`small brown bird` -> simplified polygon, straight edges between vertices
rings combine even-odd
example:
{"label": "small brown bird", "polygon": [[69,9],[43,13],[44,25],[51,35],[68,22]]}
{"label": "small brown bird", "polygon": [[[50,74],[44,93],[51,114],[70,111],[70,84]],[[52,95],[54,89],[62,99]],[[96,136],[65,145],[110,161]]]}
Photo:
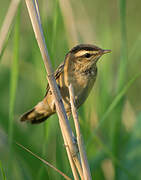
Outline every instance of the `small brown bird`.
{"label": "small brown bird", "polygon": [[[68,116],[70,116],[71,112],[68,87],[71,82],[72,85],[74,90],[76,105],[77,109],[81,106],[88,96],[93,86],[97,76],[97,68],[96,64],[99,58],[104,54],[111,52],[111,50],[104,50],[94,45],[84,44],[80,44],[73,48],[67,53],[64,61],[57,69],[54,74],[56,81],[61,93],[64,105],[66,111]],[[27,112],[21,117],[21,121],[28,121],[34,124],[35,123],[39,123],[44,121],[50,116],[56,112],[55,104],[52,93],[48,84],[46,93],[44,99],[40,102],[31,110]]]}

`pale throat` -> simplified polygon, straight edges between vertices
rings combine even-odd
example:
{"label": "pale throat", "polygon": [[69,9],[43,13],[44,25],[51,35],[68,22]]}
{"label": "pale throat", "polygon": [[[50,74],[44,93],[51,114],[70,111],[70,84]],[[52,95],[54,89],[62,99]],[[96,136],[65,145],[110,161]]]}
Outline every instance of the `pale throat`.
{"label": "pale throat", "polygon": [[74,65],[73,70],[74,68],[74,73],[80,74],[86,76],[84,75],[88,76],[92,76],[96,75],[97,71],[97,69],[96,62],[92,61],[94,62],[85,63],[85,66],[84,63],[78,62],[74,64],[72,65]]}

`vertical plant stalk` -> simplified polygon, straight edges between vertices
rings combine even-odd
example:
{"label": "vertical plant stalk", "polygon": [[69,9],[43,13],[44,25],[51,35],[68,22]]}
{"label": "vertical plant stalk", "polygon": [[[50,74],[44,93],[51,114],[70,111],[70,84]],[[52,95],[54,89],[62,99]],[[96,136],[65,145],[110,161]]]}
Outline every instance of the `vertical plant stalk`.
{"label": "vertical plant stalk", "polygon": [[37,4],[37,2],[35,6],[35,1],[29,0],[25,0],[26,4],[29,14],[32,24],[36,39],[41,52],[45,67],[47,74],[47,76],[48,82],[54,97],[56,109],[59,119],[59,125],[60,123],[61,130],[65,144],[66,148],[73,174],[75,179],[78,179],[78,175],[77,175],[75,166],[74,165],[70,159],[73,158],[74,163],[76,159],[76,161],[79,165],[80,163],[78,159],[77,156],[72,156],[77,154],[77,149],[73,142],[73,140],[72,131],[66,114],[64,106],[62,100],[61,95],[55,80],[54,77],[52,69],[50,60],[45,42],[45,38],[44,37],[42,28],[39,16],[38,17],[39,11],[38,14],[36,8]]}
{"label": "vertical plant stalk", "polygon": [[53,28],[52,36],[51,49],[51,53],[53,56],[54,50],[54,46],[56,42],[56,37],[57,33],[56,35],[57,30],[58,20],[58,13],[59,15],[58,11],[59,7],[58,9],[59,5],[59,1],[58,3],[59,0],[55,0],[55,11],[53,19],[53,23],[52,30]]}
{"label": "vertical plant stalk", "polygon": [[17,10],[20,0],[12,0],[9,6],[6,16],[1,29],[0,34],[0,53],[1,55],[4,45],[5,41],[7,37],[7,35],[9,31],[9,30],[14,18],[17,11]]}
{"label": "vertical plant stalk", "polygon": [[[119,0],[120,19],[121,37],[121,48],[120,50],[121,54],[119,68],[117,86],[117,93],[119,93],[122,88],[123,88],[127,78],[127,59],[128,61],[127,54],[127,42],[126,25],[126,0]],[[120,152],[120,145],[123,139],[122,138],[122,126],[123,128],[122,119],[122,113],[124,106],[125,100],[124,96],[123,96],[120,101],[114,112],[116,115],[114,119],[113,129],[113,133],[114,132],[112,136],[113,138],[112,147],[115,157],[118,157],[119,160],[122,159],[122,156]],[[115,162],[113,162],[115,173],[115,180],[119,179],[120,173],[119,169]]]}
{"label": "vertical plant stalk", "polygon": [[72,8],[70,2],[71,1],[63,0],[59,0],[59,2],[61,9],[64,21],[65,27],[66,27],[66,31],[68,35],[69,46],[72,46],[74,44],[78,44],[78,39],[76,27],[73,14],[72,12]]}
{"label": "vertical plant stalk", "polygon": [[126,65],[127,67],[127,62],[128,58],[127,53],[127,40],[126,25],[126,0],[119,0],[120,14],[121,34],[121,50],[120,48],[121,53],[120,64],[118,78],[119,76],[118,83],[118,91],[124,86],[126,78],[127,70]]}
{"label": "vertical plant stalk", "polygon": [[3,180],[6,180],[6,176],[4,170],[2,166],[2,162],[0,160],[0,169],[2,177]]}
{"label": "vertical plant stalk", "polygon": [[19,45],[20,31],[19,33],[20,25],[20,9],[19,7],[16,19],[16,21],[14,33],[13,52],[13,56],[11,69],[10,84],[10,90],[9,113],[9,127],[8,131],[9,145],[10,154],[9,155],[9,173],[10,175],[12,171],[12,167],[13,149],[12,144],[13,136],[14,122],[13,124],[14,118],[14,110],[16,94],[17,85],[18,77],[18,69],[19,51]]}
{"label": "vertical plant stalk", "polygon": [[71,83],[69,86],[69,88],[70,100],[72,113],[74,121],[76,131],[77,139],[78,146],[79,150],[80,156],[83,172],[84,180],[89,180],[93,179],[91,177],[90,169],[89,167],[87,158],[85,150],[83,141],[81,132],[80,131],[80,127],[78,118],[78,114],[75,106],[75,99],[73,88]]}

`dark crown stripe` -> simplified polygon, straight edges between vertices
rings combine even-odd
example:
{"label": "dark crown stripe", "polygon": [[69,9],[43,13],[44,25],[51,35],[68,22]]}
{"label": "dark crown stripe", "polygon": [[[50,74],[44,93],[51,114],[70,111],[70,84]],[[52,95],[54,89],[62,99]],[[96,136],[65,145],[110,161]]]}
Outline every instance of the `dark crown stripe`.
{"label": "dark crown stripe", "polygon": [[100,50],[100,48],[96,46],[88,44],[81,44],[76,46],[70,50],[70,53],[77,53],[79,51],[84,50],[89,51],[93,51]]}

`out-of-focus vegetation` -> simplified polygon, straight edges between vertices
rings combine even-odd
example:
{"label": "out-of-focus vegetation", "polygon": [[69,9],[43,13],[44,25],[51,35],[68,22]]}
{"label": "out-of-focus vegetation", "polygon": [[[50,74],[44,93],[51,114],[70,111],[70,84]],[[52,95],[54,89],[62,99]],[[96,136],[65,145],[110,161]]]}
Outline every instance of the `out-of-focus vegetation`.
{"label": "out-of-focus vegetation", "polygon": [[[141,53],[140,49],[141,43],[141,25],[140,21],[141,13],[140,9],[141,3],[140,1],[125,0],[109,1],[90,0],[86,1],[79,0],[75,1],[53,0],[43,0],[39,2],[42,23],[47,45],[54,69],[64,60],[65,55],[71,47],[79,43],[88,43],[95,44],[103,48],[111,49],[112,53],[101,58],[98,64],[98,77],[95,85],[85,104],[80,108],[79,113],[81,128],[84,139],[93,179],[98,180],[140,180],[141,156],[141,76],[139,76],[141,64]],[[56,180],[63,178],[52,169],[46,166],[37,159],[13,143],[14,139],[51,163],[69,176],[72,177],[61,135],[57,115],[50,117],[46,122],[39,125],[32,125],[20,122],[19,117],[22,113],[33,107],[36,103],[42,99],[45,93],[47,83],[45,70],[41,56],[32,28],[26,7],[23,0],[20,8],[15,18],[8,42],[2,57],[0,59],[0,160],[1,164],[0,179],[4,178],[18,180],[45,179]],[[0,0],[0,28],[5,17],[10,1],[6,0],[4,1]]]}

